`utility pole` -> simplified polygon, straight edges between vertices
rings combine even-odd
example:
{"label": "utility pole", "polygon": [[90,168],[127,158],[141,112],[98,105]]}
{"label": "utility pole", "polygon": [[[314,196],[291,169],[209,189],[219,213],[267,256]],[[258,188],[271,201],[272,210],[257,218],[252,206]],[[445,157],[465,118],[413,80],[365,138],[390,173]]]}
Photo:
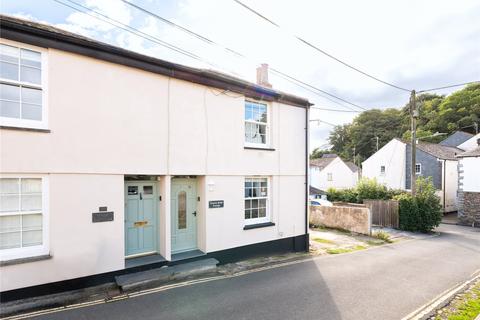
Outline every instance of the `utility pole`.
{"label": "utility pole", "polygon": [[376,151],[378,151],[379,147],[379,138],[380,137],[376,136]]}
{"label": "utility pole", "polygon": [[414,197],[416,193],[416,174],[415,170],[416,160],[416,119],[418,116],[418,111],[416,107],[416,94],[415,90],[412,90],[410,100],[410,106],[411,128],[411,193]]}
{"label": "utility pole", "polygon": [[477,122],[474,122],[475,133],[478,134],[478,128],[479,130],[478,126],[479,127]]}
{"label": "utility pole", "polygon": [[356,158],[355,160],[356,156],[356,147],[354,144],[353,149],[353,162],[356,166]]}

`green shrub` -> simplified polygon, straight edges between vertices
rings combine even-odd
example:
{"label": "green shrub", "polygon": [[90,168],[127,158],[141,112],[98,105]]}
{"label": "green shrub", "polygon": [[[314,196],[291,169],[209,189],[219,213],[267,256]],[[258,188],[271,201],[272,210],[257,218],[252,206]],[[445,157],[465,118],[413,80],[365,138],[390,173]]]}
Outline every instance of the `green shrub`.
{"label": "green shrub", "polygon": [[357,203],[363,203],[363,200],[368,199],[386,200],[388,195],[388,190],[386,186],[377,182],[376,179],[362,178],[358,183],[356,187],[357,195]]}
{"label": "green shrub", "polygon": [[341,189],[343,190],[338,189],[330,188],[327,191],[327,199],[330,201],[347,202],[352,203],[356,203],[357,199],[357,194],[356,190],[351,188],[347,189]]}
{"label": "green shrub", "polygon": [[441,208],[440,199],[435,194],[435,189],[430,177],[427,179],[418,176],[416,184],[416,196],[414,197],[409,194],[402,194],[395,197],[399,202],[399,215],[400,229],[409,231],[420,232],[427,232],[431,231],[438,226],[441,220]]}

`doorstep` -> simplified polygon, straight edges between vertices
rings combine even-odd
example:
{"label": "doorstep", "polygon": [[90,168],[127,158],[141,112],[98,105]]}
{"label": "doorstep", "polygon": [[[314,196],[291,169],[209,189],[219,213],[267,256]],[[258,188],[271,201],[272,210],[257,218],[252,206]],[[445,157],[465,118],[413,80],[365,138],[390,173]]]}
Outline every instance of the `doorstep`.
{"label": "doorstep", "polygon": [[165,258],[159,254],[152,254],[150,255],[132,258],[125,259],[125,269],[141,266],[150,264],[166,262]]}
{"label": "doorstep", "polygon": [[205,253],[199,250],[190,250],[192,251],[188,251],[174,254],[171,255],[171,261],[174,262],[201,257],[206,255]]}
{"label": "doorstep", "polygon": [[143,289],[160,285],[173,280],[179,280],[198,275],[203,274],[216,272],[219,261],[213,258],[206,258],[208,259],[203,259],[171,266],[166,266],[141,272],[127,274],[115,277],[116,284],[120,287],[123,292]]}

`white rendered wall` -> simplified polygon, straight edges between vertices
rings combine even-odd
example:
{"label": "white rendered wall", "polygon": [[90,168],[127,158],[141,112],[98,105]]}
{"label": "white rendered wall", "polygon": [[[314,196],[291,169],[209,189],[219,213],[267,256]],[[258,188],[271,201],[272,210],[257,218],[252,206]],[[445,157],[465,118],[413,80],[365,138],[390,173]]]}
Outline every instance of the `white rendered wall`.
{"label": "white rendered wall", "polygon": [[[323,190],[327,190],[329,188],[335,188],[340,189],[351,188],[355,186],[357,182],[358,178],[357,173],[353,173],[347,165],[338,157],[331,162],[322,170],[315,166],[311,166],[310,170],[311,182],[310,182],[313,187]],[[328,174],[331,173],[332,181],[328,180]]]}
{"label": "white rendered wall", "polygon": [[463,183],[462,190],[466,192],[480,192],[480,157],[468,157],[464,158],[460,158],[460,164],[462,165],[461,170],[463,170],[462,177],[464,178],[460,181]]}
{"label": "white rendered wall", "polygon": [[[406,174],[405,170],[406,152],[406,144],[396,139],[393,139],[380,149],[369,158],[362,163],[362,177],[372,178],[376,178],[378,182],[386,185],[387,187],[397,189],[405,189],[405,180]],[[385,174],[381,176],[380,171],[381,166],[385,166]]]}

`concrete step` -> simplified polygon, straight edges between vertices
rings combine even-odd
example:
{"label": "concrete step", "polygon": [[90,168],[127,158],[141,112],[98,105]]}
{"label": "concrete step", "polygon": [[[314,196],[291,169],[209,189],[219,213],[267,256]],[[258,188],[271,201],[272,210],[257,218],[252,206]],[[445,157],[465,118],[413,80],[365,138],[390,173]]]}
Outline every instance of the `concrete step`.
{"label": "concrete step", "polygon": [[219,261],[213,258],[204,259],[177,265],[159,268],[135,273],[127,274],[115,277],[115,280],[118,286],[124,291],[130,291],[159,285],[174,280],[184,279],[191,276],[197,276],[206,273],[215,272]]}

